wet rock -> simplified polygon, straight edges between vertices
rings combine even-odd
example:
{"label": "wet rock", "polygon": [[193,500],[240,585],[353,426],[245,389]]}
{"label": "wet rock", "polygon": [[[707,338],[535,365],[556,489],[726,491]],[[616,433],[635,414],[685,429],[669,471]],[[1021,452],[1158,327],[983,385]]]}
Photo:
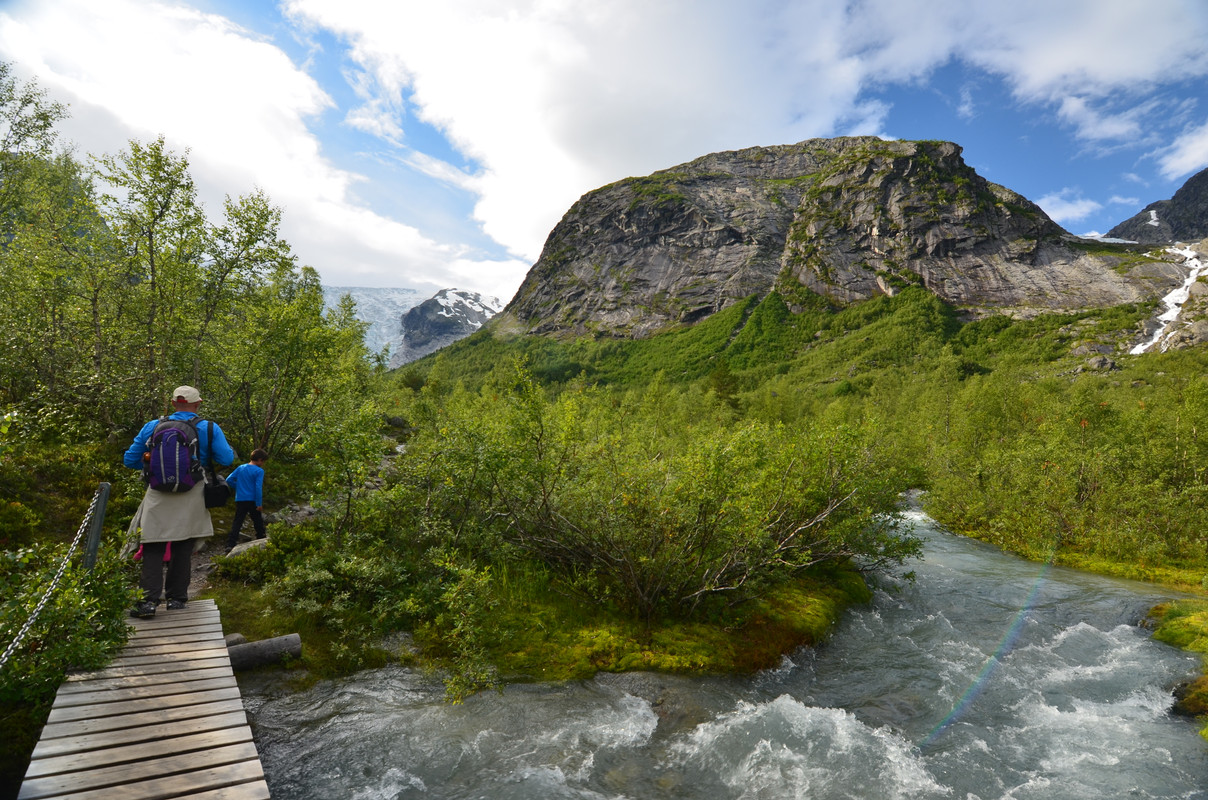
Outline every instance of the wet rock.
{"label": "wet rock", "polygon": [[1201,676],[1193,681],[1177,686],[1174,691],[1175,702],[1172,708],[1172,712],[1179,715],[1193,717],[1200,717],[1208,713],[1208,676]]}
{"label": "wet rock", "polygon": [[1198,320],[1170,334],[1165,341],[1165,349],[1183,349],[1208,343],[1208,320]]}

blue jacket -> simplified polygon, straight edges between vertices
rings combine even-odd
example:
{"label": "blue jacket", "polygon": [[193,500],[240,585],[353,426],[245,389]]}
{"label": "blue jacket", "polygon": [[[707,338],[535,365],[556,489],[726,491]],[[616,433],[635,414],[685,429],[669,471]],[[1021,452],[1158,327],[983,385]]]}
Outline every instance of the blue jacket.
{"label": "blue jacket", "polygon": [[[197,418],[199,421],[197,425],[199,444],[199,455],[202,463],[208,465],[211,454],[216,465],[229,466],[234,460],[235,455],[223,432],[219,426],[207,420],[202,420],[193,412],[178,411],[168,415],[168,419],[188,421]],[[147,444],[154,429],[160,420],[156,418],[146,423],[135,437],[131,445],[123,455],[124,466],[134,469],[143,469],[143,455],[147,450]],[[211,442],[211,429],[213,433],[213,441]]]}
{"label": "blue jacket", "polygon": [[228,484],[234,489],[236,502],[253,501],[257,507],[263,506],[262,490],[265,471],[261,467],[250,462],[241,465],[234,469],[227,477]]}

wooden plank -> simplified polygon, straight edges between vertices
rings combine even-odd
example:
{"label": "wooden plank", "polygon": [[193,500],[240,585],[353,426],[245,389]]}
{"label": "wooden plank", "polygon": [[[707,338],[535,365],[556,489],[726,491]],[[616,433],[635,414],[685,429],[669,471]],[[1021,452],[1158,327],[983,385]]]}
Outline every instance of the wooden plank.
{"label": "wooden plank", "polygon": [[158,618],[146,620],[139,620],[140,624],[134,625],[135,635],[140,638],[149,635],[155,635],[163,631],[169,631],[182,630],[190,628],[206,628],[221,624],[221,617],[215,609],[207,613],[170,618]]}
{"label": "wooden plank", "polygon": [[220,662],[197,668],[190,668],[183,671],[175,670],[169,675],[165,675],[161,672],[150,674],[134,671],[124,675],[109,677],[99,677],[93,680],[76,682],[70,685],[65,684],[60,687],[58,696],[99,692],[111,689],[128,688],[139,686],[152,686],[161,687],[173,683],[179,683],[233,675],[232,669]]}
{"label": "wooden plank", "polygon": [[191,800],[271,800],[258,762],[245,762],[198,773],[161,779],[122,786],[120,797],[115,799],[113,788],[75,792],[70,795],[71,800],[167,800],[171,798],[187,798]]}
{"label": "wooden plank", "polygon": [[140,631],[158,628],[194,624],[204,621],[219,618],[219,613],[216,607],[177,610],[169,611],[160,605],[155,616],[148,618],[130,618],[127,624]]}
{"label": "wooden plank", "polygon": [[156,633],[156,632],[211,625],[221,621],[217,609],[193,614],[183,614],[179,612],[174,612],[170,615],[160,614],[153,618],[133,620],[131,626],[139,636]]}
{"label": "wooden plank", "polygon": [[111,666],[119,668],[138,667],[164,663],[182,664],[201,658],[226,657],[226,648],[219,643],[213,646],[207,645],[186,652],[150,654],[131,657],[119,657],[114,659]]}
{"label": "wooden plank", "polygon": [[183,626],[175,629],[167,629],[144,633],[139,633],[127,643],[127,648],[138,648],[157,645],[173,641],[203,641],[209,639],[223,640],[223,636],[221,623],[210,623],[212,624]]}
{"label": "wooden plank", "polygon": [[[125,763],[145,760],[149,750],[145,743],[137,743],[42,758],[31,762],[26,774],[26,779],[102,768]],[[183,755],[252,741],[251,729],[246,725],[210,731],[193,733],[188,732],[165,739],[155,748],[154,752],[169,752],[175,755]],[[188,724],[179,722],[177,734],[182,732],[178,729]]]}
{"label": "wooden plank", "polygon": [[227,649],[220,644],[215,646],[209,646],[189,652],[179,653],[170,653],[132,657],[119,657],[115,659],[111,668],[126,668],[147,666],[166,663],[173,664],[183,664],[203,658],[227,658]]}
{"label": "wooden plank", "polygon": [[188,718],[182,721],[162,722],[112,730],[93,731],[86,734],[41,739],[33,752],[31,760],[36,760],[83,752],[146,742],[158,741],[181,735],[183,730],[190,734],[201,733],[236,727],[247,727],[247,717],[242,709],[219,714]]}
{"label": "wooden plank", "polygon": [[191,642],[183,642],[168,644],[160,644],[155,646],[142,648],[131,648],[115,659],[115,663],[133,663],[140,659],[152,659],[159,656],[184,654],[188,655],[198,652],[225,649],[225,643],[219,639],[215,641]]}
{"label": "wooden plank", "polygon": [[[251,741],[197,752],[156,758],[80,772],[46,776],[27,780],[22,785],[18,800],[33,800],[109,787],[108,793],[101,793],[94,796],[133,800],[137,797],[169,797],[175,795],[139,793],[138,784],[157,782],[162,785],[174,785],[178,795],[187,795],[189,791],[209,789],[263,778],[263,773],[255,747]],[[233,780],[225,768],[240,764],[241,779]],[[121,786],[120,792],[113,790],[113,786]]]}
{"label": "wooden plank", "polygon": [[262,780],[256,782],[221,788],[199,793],[191,793],[188,800],[271,800],[267,783]]}
{"label": "wooden plank", "polygon": [[224,637],[218,630],[222,625],[218,624],[180,626],[174,629],[164,628],[158,628],[154,630],[135,631],[128,641],[126,647],[141,647],[143,642],[153,642],[160,643],[164,640],[169,640],[191,636],[201,628],[203,634],[207,634],[218,641],[222,641]]}
{"label": "wooden plank", "polygon": [[240,695],[237,686],[229,688],[216,690],[189,695],[175,695],[167,697],[154,697],[120,703],[66,707],[52,707],[47,722],[58,722],[85,719],[101,714],[118,715],[200,704],[220,700],[239,699]]}
{"label": "wooden plank", "polygon": [[139,620],[132,627],[138,637],[157,634],[167,631],[180,630],[195,627],[205,627],[220,623],[220,617],[216,611],[198,614],[170,618],[162,616],[151,619]]}
{"label": "wooden plank", "polygon": [[233,674],[203,680],[164,682],[155,685],[108,689],[95,692],[76,692],[58,696],[52,707],[67,708],[84,705],[92,705],[99,706],[111,703],[122,703],[135,700],[163,698],[237,686]]}
{"label": "wooden plank", "polygon": [[121,666],[111,666],[96,672],[74,678],[75,682],[85,682],[93,677],[102,679],[128,676],[150,676],[161,673],[176,673],[183,669],[204,669],[215,667],[229,666],[229,660],[224,652],[208,651],[192,659],[180,658],[169,660],[154,660],[149,663]]}
{"label": "wooden plank", "polygon": [[41,736],[42,741],[51,740],[63,737],[85,737],[108,731],[114,731],[154,725],[158,723],[171,723],[179,720],[202,719],[211,716],[244,711],[242,701],[238,698],[173,708],[158,708],[151,711],[70,721],[50,722],[44,727]]}

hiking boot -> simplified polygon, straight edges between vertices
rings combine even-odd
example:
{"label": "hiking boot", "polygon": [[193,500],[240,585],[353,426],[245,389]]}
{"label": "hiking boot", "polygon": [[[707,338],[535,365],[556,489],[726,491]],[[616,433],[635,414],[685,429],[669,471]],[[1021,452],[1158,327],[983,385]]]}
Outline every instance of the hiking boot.
{"label": "hiking boot", "polygon": [[172,598],[167,601],[167,610],[180,610],[186,608],[186,602],[184,601]]}
{"label": "hiking boot", "polygon": [[152,601],[141,601],[129,612],[132,617],[144,619],[154,617],[156,612],[156,603]]}

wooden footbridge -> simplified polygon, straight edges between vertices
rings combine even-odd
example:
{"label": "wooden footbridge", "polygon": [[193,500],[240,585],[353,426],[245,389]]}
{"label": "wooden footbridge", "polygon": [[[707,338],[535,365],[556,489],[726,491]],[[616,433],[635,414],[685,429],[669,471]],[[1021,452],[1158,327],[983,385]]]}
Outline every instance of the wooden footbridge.
{"label": "wooden footbridge", "polygon": [[167,611],[161,606],[155,618],[133,621],[136,631],[119,657],[105,670],[68,677],[59,690],[20,789],[19,800],[46,798],[156,800],[163,798],[195,798],[199,800],[269,800],[268,787],[243,707],[222,633],[219,612],[212,600],[191,601],[184,610]]}

